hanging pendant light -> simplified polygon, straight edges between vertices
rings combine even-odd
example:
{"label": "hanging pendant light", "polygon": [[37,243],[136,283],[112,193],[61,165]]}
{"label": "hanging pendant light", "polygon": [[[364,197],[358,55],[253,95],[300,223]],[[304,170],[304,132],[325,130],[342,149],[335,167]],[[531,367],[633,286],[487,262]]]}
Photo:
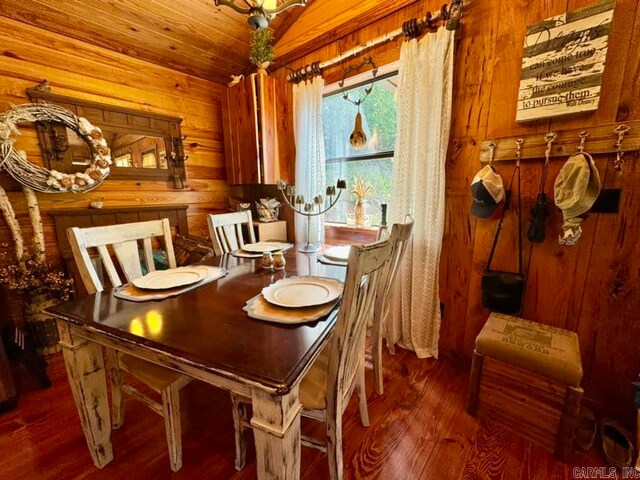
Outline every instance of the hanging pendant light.
{"label": "hanging pendant light", "polygon": [[249,25],[254,29],[266,29],[269,25],[270,20],[278,14],[294,6],[305,6],[308,0],[285,0],[281,2],[277,0],[237,0],[240,5],[236,5],[236,0],[215,0],[215,6],[227,6],[242,14],[249,16],[248,21]]}

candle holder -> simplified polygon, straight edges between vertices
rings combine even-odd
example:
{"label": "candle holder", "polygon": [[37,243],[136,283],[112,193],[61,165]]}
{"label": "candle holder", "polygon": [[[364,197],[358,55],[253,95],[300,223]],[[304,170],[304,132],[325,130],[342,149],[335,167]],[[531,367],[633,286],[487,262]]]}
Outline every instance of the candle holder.
{"label": "candle holder", "polygon": [[288,185],[284,180],[278,180],[277,187],[281,193],[285,204],[296,213],[307,218],[307,236],[306,243],[297,250],[302,253],[313,253],[318,250],[318,246],[310,243],[310,226],[311,218],[316,216],[323,215],[336,205],[342,193],[347,187],[345,180],[338,180],[335,186],[328,186],[325,193],[329,201],[329,205],[325,206],[326,200],[322,195],[318,195],[313,198],[312,202],[306,202],[303,195],[296,195],[295,185]]}

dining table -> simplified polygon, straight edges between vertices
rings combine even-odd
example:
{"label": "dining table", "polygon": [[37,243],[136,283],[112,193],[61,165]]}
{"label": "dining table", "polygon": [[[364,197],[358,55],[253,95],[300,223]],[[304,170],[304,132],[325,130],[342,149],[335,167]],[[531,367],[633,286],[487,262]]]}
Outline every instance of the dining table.
{"label": "dining table", "polygon": [[154,363],[251,399],[252,415],[250,423],[254,431],[258,479],[298,480],[300,473],[300,415],[299,386],[302,379],[329,340],[337,320],[338,304],[323,318],[310,323],[290,325],[252,319],[243,309],[247,301],[261,292],[263,288],[283,278],[311,275],[345,280],[346,267],[319,263],[315,254],[304,254],[291,249],[285,253],[286,268],[279,271],[263,269],[261,259],[236,258],[231,253],[207,260],[203,264],[224,267],[228,272],[226,276],[177,296],[158,301],[138,302],[117,298],[112,290],[106,290],[47,309],[47,313],[56,318],[68,377],[90,454],[96,467],[101,468],[113,460],[106,372],[103,348],[116,350]]}

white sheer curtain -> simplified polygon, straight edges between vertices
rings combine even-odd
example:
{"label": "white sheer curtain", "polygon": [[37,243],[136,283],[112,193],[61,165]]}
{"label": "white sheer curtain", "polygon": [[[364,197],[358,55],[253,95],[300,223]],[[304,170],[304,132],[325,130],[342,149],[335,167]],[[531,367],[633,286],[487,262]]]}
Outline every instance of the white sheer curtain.
{"label": "white sheer curtain", "polygon": [[398,128],[394,162],[390,219],[394,222],[401,221],[404,214],[411,213],[415,220],[413,238],[398,272],[392,315],[387,323],[387,342],[415,351],[419,358],[437,357],[440,325],[439,282],[438,272],[444,227],[445,205],[445,165],[450,131],[454,49],[454,32],[441,28],[435,33],[427,34],[420,40],[413,39],[404,43],[401,49],[398,86],[397,90]]}
{"label": "white sheer curtain", "polygon": [[[296,149],[296,176],[295,180],[296,190],[296,195],[304,195],[305,202],[312,202],[314,195],[324,195],[326,188],[325,155],[323,126],[322,119],[322,107],[324,80],[321,76],[317,76],[312,79],[297,84],[293,86],[294,109],[294,129]],[[324,242],[324,220],[321,215],[312,218],[311,229],[311,242]],[[307,234],[307,219],[296,214],[295,224],[296,240],[300,242],[306,240]]]}

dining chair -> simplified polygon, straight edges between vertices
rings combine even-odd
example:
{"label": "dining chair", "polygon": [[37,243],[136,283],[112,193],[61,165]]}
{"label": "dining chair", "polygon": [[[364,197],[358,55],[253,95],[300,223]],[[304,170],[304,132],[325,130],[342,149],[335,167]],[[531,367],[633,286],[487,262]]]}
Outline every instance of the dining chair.
{"label": "dining chair", "polygon": [[[220,255],[240,249],[247,243],[256,243],[255,235],[253,227],[252,216],[250,209],[246,211],[222,214],[211,214],[207,216],[208,224],[211,238],[216,255]],[[247,226],[249,242],[245,242],[243,231],[243,225]]]}
{"label": "dining chair", "polygon": [[[67,230],[69,240],[80,275],[89,294],[103,291],[104,287],[89,253],[90,249],[96,249],[113,287],[117,287],[123,284],[112,258],[109,248],[110,246],[128,283],[143,276],[138,241],[142,242],[145,264],[149,272],[155,271],[152,247],[152,238],[161,238],[170,268],[177,268],[172,241],[170,224],[168,219],[143,222],[99,227],[82,228],[74,227]],[[191,378],[175,371],[111,349],[106,349],[110,365],[110,377],[112,397],[112,425],[114,429],[122,427],[124,417],[123,393],[141,401],[155,412],[164,418],[171,468],[176,473],[182,466],[182,452],[180,410],[180,390],[190,382]],[[131,385],[123,382],[123,371],[127,372],[159,394],[161,398],[161,403],[156,402]]]}
{"label": "dining chair", "polygon": [[384,394],[382,364],[382,346],[383,340],[387,341],[387,345],[392,352],[393,347],[389,344],[387,326],[390,317],[393,294],[392,290],[400,264],[406,251],[413,230],[414,220],[410,215],[406,215],[403,223],[393,224],[390,235],[386,232],[381,230],[379,234],[381,238],[389,238],[390,253],[382,274],[379,296],[381,300],[380,308],[375,308],[373,313],[372,336],[372,352],[374,371],[374,389],[380,395]]}
{"label": "dining chair", "polygon": [[[369,423],[365,383],[365,350],[367,322],[372,308],[377,308],[382,299],[378,295],[380,284],[390,251],[390,241],[384,240],[367,245],[353,245],[350,251],[342,300],[334,332],[330,340],[301,381],[299,389],[302,416],[324,423],[326,427],[326,442],[302,435],[301,440],[302,445],[328,452],[330,480],[341,480],[343,475],[342,416],[354,391],[358,395],[360,417],[363,426],[368,427]],[[248,421],[247,407],[251,400],[234,394],[233,404],[236,411],[234,415],[234,426],[236,430],[236,450],[241,453],[237,458],[244,458],[246,437],[245,431],[251,427]],[[236,468],[242,469],[243,461]]]}

